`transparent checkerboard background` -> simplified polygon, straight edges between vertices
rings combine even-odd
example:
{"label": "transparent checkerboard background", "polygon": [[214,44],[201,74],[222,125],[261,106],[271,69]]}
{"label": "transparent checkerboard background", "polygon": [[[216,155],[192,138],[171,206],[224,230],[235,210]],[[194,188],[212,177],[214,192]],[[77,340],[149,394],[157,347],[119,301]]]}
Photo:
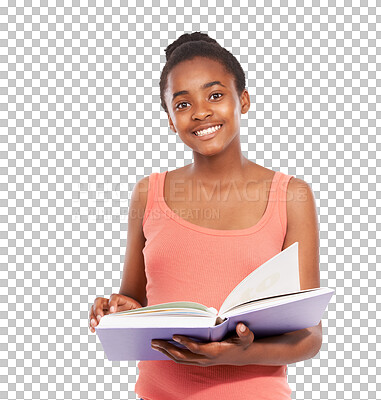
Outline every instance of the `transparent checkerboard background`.
{"label": "transparent checkerboard background", "polygon": [[381,399],[381,346],[375,331],[380,328],[381,276],[376,264],[380,264],[380,199],[379,180],[381,148],[377,135],[381,135],[381,7],[376,7],[376,1],[295,1],[253,2],[241,1],[239,7],[221,1],[195,2],[172,1],[159,5],[159,1],[30,1],[2,0],[0,9],[1,191],[1,331],[0,335],[2,399],[136,399],[134,388],[138,373],[137,362],[108,362],[96,336],[88,330],[88,310],[96,296],[107,296],[119,290],[126,241],[128,201],[136,181],[151,173],[175,169],[192,162],[192,153],[170,130],[159,100],[159,74],[165,63],[164,48],[184,32],[205,31],[236,56],[246,72],[252,107],[241,123],[242,149],[247,157],[265,166],[306,180],[315,193],[320,225],[321,285],[337,290],[323,318],[324,343],[316,358],[288,366],[288,379],[295,399]]}

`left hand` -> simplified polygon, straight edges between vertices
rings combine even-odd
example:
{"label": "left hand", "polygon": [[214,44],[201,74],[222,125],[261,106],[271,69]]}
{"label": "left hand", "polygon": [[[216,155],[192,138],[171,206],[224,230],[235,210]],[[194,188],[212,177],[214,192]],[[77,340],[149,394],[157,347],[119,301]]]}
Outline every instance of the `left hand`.
{"label": "left hand", "polygon": [[[178,342],[185,346],[187,349],[182,349],[165,340],[155,339],[151,340],[151,347],[156,350],[160,351],[174,361],[182,364],[202,366],[209,366],[225,364],[232,365],[243,365],[243,354],[248,347],[254,342],[254,333],[246,326],[242,323],[236,325],[236,334],[221,342],[217,342],[199,343],[185,336],[179,335],[174,335],[172,340],[180,339]],[[246,327],[243,332],[239,331],[241,326]],[[153,347],[154,343],[159,347]]]}

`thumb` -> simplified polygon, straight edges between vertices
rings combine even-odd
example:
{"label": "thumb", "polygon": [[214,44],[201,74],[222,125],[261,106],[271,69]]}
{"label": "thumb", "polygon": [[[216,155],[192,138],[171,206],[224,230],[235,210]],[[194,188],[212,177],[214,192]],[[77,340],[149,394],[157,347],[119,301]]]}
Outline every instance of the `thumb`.
{"label": "thumb", "polygon": [[245,324],[241,323],[238,323],[236,329],[238,336],[246,341],[250,344],[254,339],[254,334]]}
{"label": "thumb", "polygon": [[238,323],[236,327],[237,333],[240,337],[245,336],[247,335],[249,330],[248,329],[243,323]]}

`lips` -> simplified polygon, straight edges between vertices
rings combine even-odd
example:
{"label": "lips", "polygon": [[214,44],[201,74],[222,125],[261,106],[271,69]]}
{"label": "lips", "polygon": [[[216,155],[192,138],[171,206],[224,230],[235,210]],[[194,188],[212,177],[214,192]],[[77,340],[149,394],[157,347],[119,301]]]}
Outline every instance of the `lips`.
{"label": "lips", "polygon": [[196,132],[205,130],[211,128],[219,126],[222,127],[222,124],[220,123],[216,123],[212,124],[202,125],[198,127],[196,127],[198,128],[194,130],[193,129],[192,134],[196,134]]}

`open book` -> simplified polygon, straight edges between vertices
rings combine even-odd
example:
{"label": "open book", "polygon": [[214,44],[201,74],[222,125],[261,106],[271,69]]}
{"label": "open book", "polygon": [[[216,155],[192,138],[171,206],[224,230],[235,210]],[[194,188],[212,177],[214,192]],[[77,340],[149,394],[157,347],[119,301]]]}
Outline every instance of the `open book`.
{"label": "open book", "polygon": [[219,310],[194,302],[171,302],[105,315],[95,328],[108,359],[112,361],[131,360],[170,360],[164,354],[151,348],[151,339],[162,339],[169,340],[178,347],[184,347],[178,343],[171,340],[174,334],[185,335],[202,342],[221,341],[225,337],[235,333],[236,325],[241,321],[252,330],[256,339],[263,337],[277,335],[314,326],[319,323],[335,290],[328,288],[319,288],[300,290],[298,255],[298,241],[257,268],[235,287],[227,297]]}

